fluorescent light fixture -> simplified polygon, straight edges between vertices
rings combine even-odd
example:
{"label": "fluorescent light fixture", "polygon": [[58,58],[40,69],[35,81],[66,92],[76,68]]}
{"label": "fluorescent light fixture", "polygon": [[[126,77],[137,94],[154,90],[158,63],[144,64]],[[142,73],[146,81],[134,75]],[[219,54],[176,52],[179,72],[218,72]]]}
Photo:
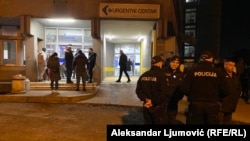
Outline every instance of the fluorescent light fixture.
{"label": "fluorescent light fixture", "polygon": [[75,21],[74,19],[66,18],[57,18],[55,19],[48,19],[48,21],[53,22],[64,22],[71,23]]}
{"label": "fluorescent light fixture", "polygon": [[105,36],[108,40],[112,40],[114,37],[114,36],[110,34]]}
{"label": "fluorescent light fixture", "polygon": [[137,40],[139,43],[142,39],[143,41],[145,37],[143,36],[139,36]]}

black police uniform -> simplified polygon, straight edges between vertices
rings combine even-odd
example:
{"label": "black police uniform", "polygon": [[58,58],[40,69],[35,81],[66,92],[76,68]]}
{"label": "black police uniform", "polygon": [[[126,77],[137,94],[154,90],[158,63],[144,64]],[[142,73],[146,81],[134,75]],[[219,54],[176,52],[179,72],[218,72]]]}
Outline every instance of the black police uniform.
{"label": "black police uniform", "polygon": [[225,95],[229,95],[230,91],[230,90],[227,89],[223,73],[221,70],[214,68],[212,62],[205,61],[201,61],[197,66],[191,69],[190,70],[185,76],[181,85],[181,90],[188,98],[189,104],[188,109],[188,113],[186,123],[189,124],[220,124],[219,111],[221,107],[220,101]]}
{"label": "black police uniform", "polygon": [[171,95],[170,100],[167,106],[167,116],[168,124],[176,124],[176,118],[178,110],[178,103],[183,97],[184,96],[182,92],[181,94],[180,87],[180,85],[182,81],[183,77],[183,71],[182,73],[178,67],[175,71],[170,68],[170,66],[163,68],[164,73],[167,78],[167,84],[166,88],[168,91],[166,92],[170,93],[167,95]]}
{"label": "black police uniform", "polygon": [[149,71],[146,72],[140,76],[137,82],[136,91],[136,93],[138,97],[141,101],[144,101],[143,105],[145,104],[146,100],[147,99],[151,99],[152,103],[153,106],[151,108],[147,108],[143,106],[143,110],[144,124],[165,124],[166,122],[166,103],[168,103],[170,95],[168,95],[166,87],[167,83],[166,78],[163,72],[160,68],[156,66],[152,66]]}

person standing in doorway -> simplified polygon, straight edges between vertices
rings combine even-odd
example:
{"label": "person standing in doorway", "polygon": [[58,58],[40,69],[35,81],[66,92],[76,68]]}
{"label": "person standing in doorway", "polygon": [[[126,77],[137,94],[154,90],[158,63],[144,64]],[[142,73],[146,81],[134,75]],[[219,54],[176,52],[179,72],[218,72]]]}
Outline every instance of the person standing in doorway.
{"label": "person standing in doorway", "polygon": [[73,62],[73,68],[76,74],[76,91],[79,91],[80,84],[80,80],[82,79],[83,89],[83,91],[86,91],[86,66],[88,62],[88,60],[84,53],[80,50],[79,49],[78,53]]}
{"label": "person standing in doorway", "polygon": [[67,76],[66,76],[67,78],[66,83],[73,83],[72,79],[71,81],[72,74],[73,60],[74,58],[72,50],[72,46],[73,45],[69,44],[66,49],[65,52],[65,63]]}
{"label": "person standing in doorway", "polygon": [[120,50],[120,54],[119,63],[120,68],[119,77],[117,81],[115,82],[121,82],[121,78],[123,73],[124,72],[127,77],[128,80],[127,81],[128,83],[131,82],[130,78],[127,72],[127,63],[128,61],[127,56],[128,55],[124,54],[123,50]]}
{"label": "person standing in doorway", "polygon": [[133,64],[131,60],[130,59],[129,57],[127,64],[127,71],[131,71],[132,69]]}
{"label": "person standing in doorway", "polygon": [[96,64],[96,59],[97,55],[93,50],[93,48],[89,48],[88,61],[88,63],[87,68],[89,77],[88,78],[88,83],[92,83],[93,79],[92,81],[93,77],[93,71]]}
{"label": "person standing in doorway", "polygon": [[44,76],[46,68],[46,63],[47,59],[46,61],[47,57],[46,52],[46,48],[41,48],[43,49],[39,52],[38,57],[38,81],[43,81],[44,80]]}
{"label": "person standing in doorway", "polygon": [[54,53],[49,57],[47,67],[49,68],[50,72],[50,79],[51,83],[50,84],[52,92],[52,94],[59,94],[58,89],[59,84],[59,80],[61,80],[60,69],[60,65],[58,55],[56,52]]}

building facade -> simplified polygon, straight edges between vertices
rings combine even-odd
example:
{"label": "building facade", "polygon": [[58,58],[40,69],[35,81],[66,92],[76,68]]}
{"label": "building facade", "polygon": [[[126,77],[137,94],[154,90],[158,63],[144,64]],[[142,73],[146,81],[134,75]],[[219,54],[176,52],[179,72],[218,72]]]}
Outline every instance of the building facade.
{"label": "building facade", "polygon": [[182,38],[184,39],[183,46],[181,47],[183,50],[182,55],[184,59],[184,63],[187,68],[193,66],[193,64],[198,62],[199,60],[200,53],[204,50],[209,50],[213,52],[215,56],[215,57],[219,57],[221,40],[221,7],[222,5],[220,0],[183,0],[183,8],[184,8],[183,12],[184,17],[183,26],[184,33],[185,33]]}
{"label": "building facade", "polygon": [[[139,66],[137,74],[139,75],[150,68],[150,60],[152,55],[161,55],[164,59],[169,52],[173,51],[179,55],[181,51],[177,37],[181,33],[182,13],[182,0],[156,0],[152,1],[144,0],[126,0],[119,2],[112,0],[91,0],[87,1],[77,0],[73,1],[65,0],[11,0],[13,1],[0,0],[0,10],[1,8],[0,18],[0,81],[10,81],[15,74],[21,74],[29,78],[31,82],[37,81],[37,54],[42,47],[46,47],[49,52],[57,51],[63,59],[63,48],[69,43],[86,51],[89,47],[93,47],[95,51],[98,55],[94,74],[94,81],[100,83],[105,77],[115,73],[116,69],[113,62],[116,55],[116,51],[110,51],[110,46],[120,49],[122,45],[111,43],[102,33],[103,29],[102,22],[112,20],[122,20],[126,22],[133,21],[147,21],[154,22],[152,29],[144,39],[134,46],[140,50],[139,54],[135,50],[133,54],[137,54],[138,66]],[[63,27],[59,24],[55,26],[48,27],[36,19],[51,18],[64,18],[68,17],[89,22],[89,27]],[[79,31],[80,36],[67,36],[67,39],[61,36],[70,33],[78,34]]]}

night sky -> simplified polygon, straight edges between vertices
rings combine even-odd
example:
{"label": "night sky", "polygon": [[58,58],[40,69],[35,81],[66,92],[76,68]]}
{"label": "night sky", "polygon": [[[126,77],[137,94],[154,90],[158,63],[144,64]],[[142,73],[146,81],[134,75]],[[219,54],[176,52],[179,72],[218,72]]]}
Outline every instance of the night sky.
{"label": "night sky", "polygon": [[[226,0],[222,0],[222,15],[221,20],[222,18],[221,25],[221,46],[220,55],[223,57],[233,56],[235,51],[236,52],[243,49],[248,49],[250,50],[250,16],[249,5],[245,3],[248,2],[244,0],[232,1]],[[249,56],[250,58],[250,51],[248,57]]]}

